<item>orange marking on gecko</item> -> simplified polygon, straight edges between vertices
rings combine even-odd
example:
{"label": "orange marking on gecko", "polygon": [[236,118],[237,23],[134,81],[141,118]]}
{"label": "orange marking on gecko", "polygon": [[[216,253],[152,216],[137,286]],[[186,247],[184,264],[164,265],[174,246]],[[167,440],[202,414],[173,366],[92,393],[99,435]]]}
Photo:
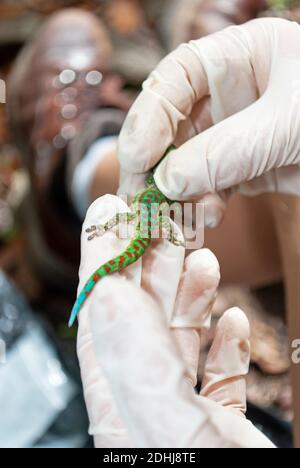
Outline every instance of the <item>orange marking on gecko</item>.
{"label": "orange marking on gecko", "polygon": [[93,279],[95,283],[101,278],[99,273],[95,273],[93,276]]}
{"label": "orange marking on gecko", "polygon": [[146,245],[142,240],[138,239],[137,242],[141,247],[145,248],[146,246]]}

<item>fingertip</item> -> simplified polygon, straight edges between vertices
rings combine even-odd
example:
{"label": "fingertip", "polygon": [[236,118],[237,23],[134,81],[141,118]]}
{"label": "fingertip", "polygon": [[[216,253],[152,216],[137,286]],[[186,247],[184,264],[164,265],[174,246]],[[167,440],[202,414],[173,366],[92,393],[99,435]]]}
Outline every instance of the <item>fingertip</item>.
{"label": "fingertip", "polygon": [[220,277],[220,266],[217,258],[212,251],[206,248],[204,248],[193,252],[188,256],[186,260],[186,264],[187,268],[200,268],[204,273],[204,271],[212,275],[212,276],[216,276]]}
{"label": "fingertip", "polygon": [[234,307],[227,310],[224,314],[219,321],[218,326],[218,331],[225,335],[228,339],[235,338],[241,341],[246,341],[250,339],[250,326],[249,321],[245,313],[238,307]]}
{"label": "fingertip", "polygon": [[193,278],[199,286],[196,288],[199,290],[199,294],[212,289],[216,290],[219,284],[221,276],[220,271],[220,266],[218,261],[215,255],[208,249],[202,249],[192,252],[186,259],[185,266],[185,270],[189,276],[189,283],[193,282]]}
{"label": "fingertip", "polygon": [[185,194],[187,186],[186,180],[182,173],[180,165],[176,163],[177,161],[179,149],[173,151],[170,155],[166,156],[160,163],[157,168],[154,175],[155,181],[160,191],[167,197],[171,200],[175,200],[180,201],[185,199]]}
{"label": "fingertip", "polygon": [[[103,227],[109,220],[113,221],[115,214],[131,212],[125,201],[116,196],[110,195],[106,195],[103,197],[99,198],[90,206],[83,224],[81,240],[81,262],[79,272],[79,284],[78,291],[81,291],[87,281],[94,272],[100,268],[100,266],[120,255],[127,247],[131,238],[134,227],[128,223],[120,224],[120,230],[116,229],[100,230],[98,235],[91,239],[89,233],[85,233],[87,228]],[[138,282],[140,275],[139,261],[123,271],[124,276],[129,277]]]}
{"label": "fingertip", "polygon": [[89,207],[87,211],[84,223],[84,228],[86,225],[99,224],[103,219],[103,223],[105,221],[118,212],[122,212],[129,211],[127,204],[122,199],[115,195],[107,194],[103,196],[96,199]]}
{"label": "fingertip", "polygon": [[219,194],[213,193],[215,194],[207,194],[201,198],[200,202],[204,204],[204,215],[205,227],[210,228],[208,229],[213,229],[220,225],[225,215],[227,206],[226,201],[227,194],[223,193],[223,199]]}
{"label": "fingertip", "polygon": [[237,306],[226,311],[218,324],[215,337],[207,359],[203,381],[203,386],[201,391],[201,395],[206,396],[242,416],[243,416],[246,410],[246,387],[245,378],[249,370],[250,352],[249,338],[250,332],[249,322],[244,313]]}
{"label": "fingertip", "polygon": [[172,322],[172,327],[175,328],[179,327],[184,328],[194,328],[198,330],[210,327],[212,306],[215,300],[217,288],[220,280],[220,270],[218,261],[214,254],[208,249],[202,249],[192,253],[186,258],[184,272],[182,276],[173,317]]}

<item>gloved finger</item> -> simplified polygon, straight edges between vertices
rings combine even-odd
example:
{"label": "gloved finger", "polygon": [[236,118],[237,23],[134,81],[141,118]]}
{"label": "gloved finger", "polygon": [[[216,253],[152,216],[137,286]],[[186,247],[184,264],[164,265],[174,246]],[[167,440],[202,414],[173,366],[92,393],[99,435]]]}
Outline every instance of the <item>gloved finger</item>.
{"label": "gloved finger", "polygon": [[204,204],[204,226],[210,229],[217,227],[223,220],[226,212],[227,203],[232,191],[226,191],[222,192],[213,194],[207,194],[203,197],[202,197],[200,202]]}
{"label": "gloved finger", "polygon": [[[88,211],[82,228],[81,245],[81,262],[79,270],[79,278],[78,293],[82,289],[89,276],[105,262],[120,254],[127,246],[131,235],[133,234],[133,226],[124,226],[124,231],[120,230],[117,236],[117,227],[108,231],[101,237],[96,237],[93,241],[88,241],[89,234],[85,232],[88,227],[104,224],[113,218],[116,213],[123,213],[130,212],[130,209],[126,203],[118,197],[111,195],[106,195],[103,197],[99,198],[93,202]],[[117,274],[124,275],[139,284],[141,276],[141,262],[139,261]],[[89,302],[87,299],[86,304]]]}
{"label": "gloved finger", "polygon": [[[77,350],[81,371],[84,393],[90,424],[89,433],[94,436],[96,447],[130,447],[131,443],[126,429],[121,419],[107,380],[104,375],[100,364],[96,359],[93,337],[91,331],[91,317],[90,313],[91,299],[90,297],[84,305],[79,315],[79,325],[77,341]],[[88,210],[84,224],[81,240],[81,264],[79,273],[80,279],[78,291],[80,291],[87,279],[101,264],[119,254],[128,245],[128,239],[121,239],[117,237],[115,230],[108,232],[101,238],[95,238],[92,242],[88,242],[88,235],[84,230],[91,225],[104,224],[118,212],[129,212],[127,205],[116,197],[108,195],[95,201]],[[127,277],[139,284],[141,275],[141,264],[139,262],[118,275]],[[102,287],[101,281],[97,287]]]}
{"label": "gloved finger", "polygon": [[182,357],[186,365],[188,377],[193,387],[196,385],[200,350],[200,330],[210,328],[212,306],[215,299],[220,279],[220,270],[218,261],[211,251],[207,249],[204,249],[194,252],[187,257],[180,283],[172,320],[171,323],[172,334],[179,348]]}
{"label": "gloved finger", "polygon": [[191,328],[199,330],[210,327],[211,311],[215,298],[220,279],[220,269],[218,261],[213,253],[207,249],[201,249],[190,254],[186,259],[184,269],[178,290],[177,298],[171,324],[172,328]]}
{"label": "gloved finger", "polygon": [[192,388],[184,378],[185,368],[169,332],[163,315],[151,297],[131,282],[122,280],[114,275],[103,280],[103,288],[98,288],[92,299],[91,311],[93,340],[95,345],[97,359],[102,365],[121,415],[135,447],[243,447],[258,446],[270,447],[273,445],[249,423],[213,402],[201,397],[197,397]]}
{"label": "gloved finger", "polygon": [[155,176],[156,183],[161,191],[170,199],[179,200],[198,199],[205,193],[219,192],[252,179],[270,170],[274,167],[286,164],[288,160],[282,159],[280,155],[285,153],[285,140],[284,135],[286,128],[283,116],[279,116],[280,104],[266,95],[246,110],[232,116],[190,140],[167,156],[158,167]]}
{"label": "gloved finger", "polygon": [[208,95],[208,85],[204,70],[193,48],[187,45],[182,45],[160,62],[156,70],[152,72],[143,85],[143,90],[133,105],[126,118],[119,139],[119,149],[118,153],[121,166],[129,172],[140,173],[146,172],[159,161],[167,148],[175,139],[179,122],[183,121],[190,113],[195,103],[201,98]]}
{"label": "gloved finger", "polygon": [[225,407],[233,410],[239,414],[244,415],[246,408],[246,384],[245,379],[249,369],[250,355],[250,329],[248,320],[243,312],[237,308],[232,308],[227,311],[220,320],[217,327],[216,335],[209,353],[206,364],[201,392],[201,396],[206,397],[220,404]]}
{"label": "gloved finger", "polygon": [[[226,116],[231,115],[252,103],[257,99],[257,85],[250,58],[252,51],[249,47],[249,35],[246,28],[242,26],[229,28],[223,31],[190,43],[182,45],[162,61],[144,84],[142,92],[133,105],[126,119],[120,135],[119,144],[119,159],[122,167],[130,172],[137,173],[145,172],[159,161],[169,145],[175,141],[179,124],[190,116],[196,104],[205,97],[212,96],[212,121],[218,122]],[[255,30],[253,34],[255,39],[258,34]],[[235,78],[230,81],[229,76]]]}

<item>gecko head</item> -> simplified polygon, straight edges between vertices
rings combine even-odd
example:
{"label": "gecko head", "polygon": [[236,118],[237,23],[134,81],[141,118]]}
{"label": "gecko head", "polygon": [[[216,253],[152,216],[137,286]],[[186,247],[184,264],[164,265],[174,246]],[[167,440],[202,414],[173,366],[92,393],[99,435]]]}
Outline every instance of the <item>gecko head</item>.
{"label": "gecko head", "polygon": [[149,187],[153,185],[155,185],[154,176],[152,172],[147,176],[146,181],[146,186]]}
{"label": "gecko head", "polygon": [[174,145],[171,145],[166,151],[162,159],[153,167],[151,171],[146,178],[146,185],[147,187],[154,186],[156,187],[156,184],[154,178],[155,171],[157,167],[161,162],[168,154],[176,148]]}

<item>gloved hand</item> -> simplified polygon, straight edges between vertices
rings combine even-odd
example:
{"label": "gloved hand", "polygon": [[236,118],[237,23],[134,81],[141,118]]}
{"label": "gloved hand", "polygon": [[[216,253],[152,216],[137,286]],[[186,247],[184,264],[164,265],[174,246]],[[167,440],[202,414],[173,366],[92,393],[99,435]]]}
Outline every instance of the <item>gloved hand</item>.
{"label": "gloved hand", "polygon": [[272,18],[255,20],[240,26],[233,26],[207,37],[182,45],[162,61],[144,84],[142,92],[132,107],[127,117],[119,139],[119,157],[123,171],[122,186],[119,193],[126,193],[143,172],[147,171],[159,161],[167,147],[174,142],[179,148],[162,161],[157,170],[155,179],[162,192],[172,200],[198,200],[207,193],[222,192],[233,187],[246,194],[277,191],[289,194],[300,194],[300,25],[285,20]]}
{"label": "gloved hand", "polygon": [[[219,323],[215,340],[207,361],[201,397],[194,393],[198,365],[201,330],[209,326],[211,308],[215,297],[220,275],[218,262],[210,251],[202,250],[192,253],[184,263],[184,249],[158,239],[138,263],[118,274],[105,278],[99,283],[79,315],[78,352],[86,401],[90,422],[90,433],[94,436],[96,447],[272,447],[271,443],[244,417],[245,407],[245,377],[248,371],[249,357],[249,327],[247,319],[239,309],[228,310]],[[113,230],[89,243],[84,232],[82,239],[82,258],[79,290],[90,274],[102,263],[121,251],[128,244],[128,239],[120,239]],[[93,203],[89,210],[83,228],[83,233],[87,226],[104,222],[118,211],[128,211],[128,207],[116,197],[106,196]]]}

